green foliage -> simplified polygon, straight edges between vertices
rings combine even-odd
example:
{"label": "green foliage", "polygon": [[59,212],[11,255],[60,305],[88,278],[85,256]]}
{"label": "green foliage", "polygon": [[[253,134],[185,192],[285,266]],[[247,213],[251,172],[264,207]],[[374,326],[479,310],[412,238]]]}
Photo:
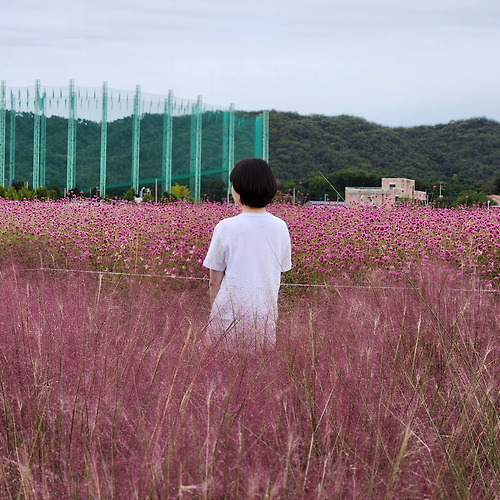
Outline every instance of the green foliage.
{"label": "green foliage", "polygon": [[493,187],[492,194],[500,194],[500,171],[495,177],[493,180]]}
{"label": "green foliage", "polygon": [[154,196],[150,193],[145,193],[142,198],[142,202],[154,202]]}
{"label": "green foliage", "polygon": [[39,186],[35,191],[35,197],[38,199],[46,199],[50,198],[50,194],[48,189],[44,186]]}
{"label": "green foliage", "polygon": [[166,190],[165,190],[162,195],[161,201],[164,203],[167,203],[171,201],[176,201],[172,198],[174,197]]}
{"label": "green foliage", "polygon": [[34,191],[29,189],[25,183],[17,182],[12,184],[7,191],[4,186],[0,185],[0,198],[4,198],[12,200],[26,200],[30,201],[34,199],[57,199],[61,197],[61,195],[57,187],[48,190],[45,186],[40,186]]}
{"label": "green foliage", "polygon": [[34,191],[28,189],[27,185],[23,183],[23,185],[18,191],[18,199],[21,200],[26,200],[30,201],[34,199],[35,194]]}
{"label": "green foliage", "polygon": [[467,190],[460,194],[456,199],[454,204],[458,206],[463,205],[468,206],[481,204],[485,204],[488,202],[488,198],[486,194],[482,192],[478,192],[473,190]]}
{"label": "green foliage", "polygon": [[8,189],[5,198],[11,200],[18,200],[18,193],[14,186],[12,184]]}
{"label": "green foliage", "polygon": [[176,183],[171,187],[171,196],[175,199],[184,199],[189,200],[191,199],[190,195],[190,191],[188,187],[184,185],[180,185]]}
{"label": "green foliage", "polygon": [[132,185],[128,190],[123,193],[123,199],[129,201],[134,201],[135,193],[135,189]]}
{"label": "green foliage", "polygon": [[50,188],[49,193],[50,198],[55,200],[60,199],[63,195],[60,189],[57,185],[54,185]]}
{"label": "green foliage", "polygon": [[216,202],[221,202],[227,199],[227,184],[221,179],[213,179],[208,183],[208,187],[206,193],[206,198],[211,201]]}

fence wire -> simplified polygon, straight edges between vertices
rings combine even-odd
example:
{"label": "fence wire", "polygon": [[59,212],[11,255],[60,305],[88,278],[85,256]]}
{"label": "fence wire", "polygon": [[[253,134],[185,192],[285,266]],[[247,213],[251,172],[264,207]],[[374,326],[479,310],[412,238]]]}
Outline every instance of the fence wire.
{"label": "fence wire", "polygon": [[[81,274],[104,275],[139,278],[170,279],[192,281],[203,281],[208,282],[208,277],[197,277],[170,275],[165,274],[131,273],[112,271],[84,270],[78,269],[53,268],[42,266],[38,268],[25,269],[26,272],[53,272],[73,274],[76,273]],[[281,287],[314,288],[337,289],[354,289],[387,290],[404,290],[409,287],[397,286],[356,285],[336,284],[281,283]],[[474,287],[470,289],[452,289],[456,292],[468,292],[491,293],[495,294],[500,293],[500,290]]]}

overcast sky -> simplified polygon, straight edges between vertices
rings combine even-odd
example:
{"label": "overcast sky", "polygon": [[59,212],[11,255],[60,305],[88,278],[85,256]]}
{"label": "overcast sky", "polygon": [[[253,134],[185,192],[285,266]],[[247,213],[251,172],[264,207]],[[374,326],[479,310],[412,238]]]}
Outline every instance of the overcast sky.
{"label": "overcast sky", "polygon": [[137,84],[146,93],[167,94],[170,88],[177,97],[194,99],[201,94],[204,102],[225,108],[232,102],[240,110],[275,109],[303,114],[354,115],[383,125],[396,126],[447,123],[452,120],[483,117],[500,121],[500,0],[494,0],[66,0],[0,0],[0,79],[6,81],[8,87],[27,87],[39,79],[45,85],[66,85],[71,78],[80,86],[100,87],[105,80],[112,89],[134,90]]}

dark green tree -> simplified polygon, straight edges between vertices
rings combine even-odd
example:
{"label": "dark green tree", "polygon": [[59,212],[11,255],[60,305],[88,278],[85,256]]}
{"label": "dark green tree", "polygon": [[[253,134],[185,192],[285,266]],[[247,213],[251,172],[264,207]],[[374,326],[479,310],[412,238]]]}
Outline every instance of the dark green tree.
{"label": "dark green tree", "polygon": [[210,181],[208,185],[206,195],[207,199],[213,202],[221,202],[226,200],[227,194],[227,184],[223,180],[219,179],[215,179]]}
{"label": "dark green tree", "polygon": [[135,189],[132,185],[128,190],[124,192],[123,197],[124,200],[130,201],[134,201],[135,194]]}
{"label": "dark green tree", "polygon": [[46,199],[50,198],[49,191],[45,186],[39,186],[35,191],[35,197],[38,199]]}

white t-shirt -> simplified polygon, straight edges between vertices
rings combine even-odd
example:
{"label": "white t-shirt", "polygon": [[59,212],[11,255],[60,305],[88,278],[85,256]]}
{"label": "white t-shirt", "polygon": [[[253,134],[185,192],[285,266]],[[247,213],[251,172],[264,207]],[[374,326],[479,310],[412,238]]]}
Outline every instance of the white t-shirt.
{"label": "white t-shirt", "polygon": [[247,341],[261,343],[274,344],[276,340],[275,327],[277,316],[277,302],[282,272],[291,270],[291,249],[289,232],[285,221],[268,213],[257,214],[249,213],[242,213],[236,216],[220,221],[215,228],[209,249],[203,264],[207,268],[225,272],[219,291],[212,307],[209,331],[218,338],[222,336],[227,339],[244,336]]}

